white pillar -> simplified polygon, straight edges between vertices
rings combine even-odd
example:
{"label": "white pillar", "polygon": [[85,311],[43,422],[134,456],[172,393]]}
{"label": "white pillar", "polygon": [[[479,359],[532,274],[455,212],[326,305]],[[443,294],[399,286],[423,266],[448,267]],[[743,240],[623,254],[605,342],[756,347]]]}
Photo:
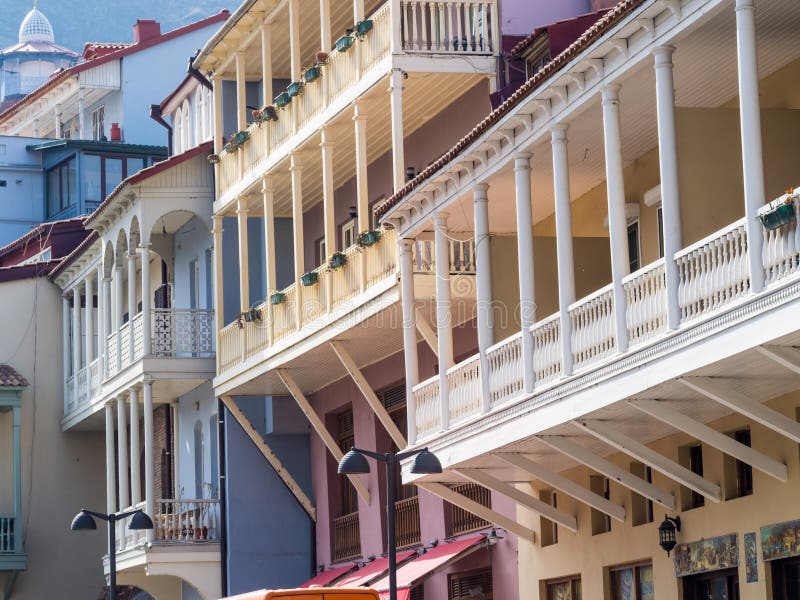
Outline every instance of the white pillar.
{"label": "white pillar", "polygon": [[138,392],[136,388],[131,388],[130,393],[130,472],[131,483],[130,485],[131,501],[131,505],[136,505],[141,501],[140,472],[140,459],[139,419]]}
{"label": "white pillar", "polygon": [[558,274],[562,375],[567,376],[572,373],[573,359],[571,342],[572,336],[572,323],[569,312],[569,306],[575,302],[575,286],[573,248],[571,221],[571,197],[569,175],[567,138],[567,125],[561,124],[555,126],[551,132],[551,140],[553,164]]}
{"label": "white pillar", "polygon": [[520,315],[522,338],[523,362],[523,384],[525,393],[532,393],[535,385],[534,355],[535,351],[533,334],[531,329],[535,321],[536,307],[535,302],[534,269],[533,224],[531,201],[531,153],[517,153],[514,158],[515,190],[519,284],[520,296]]}
{"label": "white pillar", "polygon": [[393,182],[394,185],[393,189],[395,193],[404,186],[405,179],[404,139],[403,126],[403,74],[402,70],[396,68],[391,71],[390,94],[391,126],[392,144]]}
{"label": "white pillar", "polygon": [[494,343],[493,333],[492,290],[489,216],[488,205],[488,185],[484,183],[474,185],[473,189],[475,250],[477,294],[477,323],[481,381],[483,398],[482,403],[484,412],[488,412],[491,406],[489,381],[490,377],[487,351]]}
{"label": "white pillar", "polygon": [[62,112],[60,104],[56,104],[54,111],[54,125],[55,137],[60,140],[63,136],[62,127],[61,117],[62,119]]}
{"label": "white pillar", "polygon": [[121,338],[121,329],[123,322],[123,266],[120,264],[114,266],[113,274],[114,296],[114,327],[116,334],[116,343],[117,363],[116,368],[119,369],[121,365],[122,350],[123,346]]}
{"label": "white pillar", "polygon": [[275,238],[274,227],[274,184],[270,178],[264,177],[262,180],[262,196],[264,217],[265,237],[265,277],[267,288],[267,295],[276,290]]}
{"label": "white pillar", "polygon": [[117,447],[119,479],[119,509],[122,510],[130,506],[128,470],[128,443],[126,411],[126,407],[124,397],[120,396],[117,399]]}
{"label": "white pillar", "polygon": [[94,296],[92,276],[90,273],[85,280],[85,294],[86,300],[85,305],[85,353],[87,366],[94,360],[94,315],[93,300]]}
{"label": "white pillar", "polygon": [[299,81],[301,76],[300,38],[299,0],[289,0],[289,25],[290,47],[290,71],[292,81]]}
{"label": "white pillar", "polygon": [[453,351],[450,274],[449,241],[447,235],[447,213],[438,213],[434,218],[435,269],[436,279],[436,310],[438,345],[439,369],[441,430],[446,430],[449,426],[449,386],[447,376],[447,370],[453,366]]}
{"label": "white pillar", "polygon": [[[222,81],[218,76],[212,77],[213,104],[214,126],[214,153],[219,154],[223,149],[223,138],[224,134],[223,125],[222,98]],[[215,172],[218,172],[218,165],[215,165]]]}
{"label": "white pillar", "polygon": [[416,410],[413,389],[419,382],[418,352],[417,343],[413,262],[413,256],[412,251],[415,240],[401,239],[399,243],[399,261],[401,284],[401,302],[403,321],[403,330],[405,377],[407,405],[407,432],[409,445],[414,445],[416,438]]}
{"label": "white pillar", "polygon": [[320,49],[324,52],[328,53],[332,49],[331,28],[331,23],[330,0],[320,0]]}
{"label": "white pillar", "polygon": [[96,268],[97,290],[97,317],[96,321],[97,331],[96,356],[100,361],[99,366],[101,380],[104,376],[105,334],[106,336],[105,321],[105,314],[106,310],[105,299],[103,296],[103,268],[101,264]]}
{"label": "white pillar", "polygon": [[[145,473],[145,511],[152,519],[155,514],[154,479],[154,445],[153,422],[152,381],[146,379],[143,384],[143,413]],[[147,530],[147,542],[153,541],[153,530]]]}
{"label": "white pillar", "polygon": [[356,174],[356,193],[358,224],[358,232],[363,232],[371,229],[369,210],[367,165],[367,146],[366,123],[367,118],[363,111],[363,107],[356,102],[354,109],[353,119],[354,123]]}
{"label": "white pillar", "polygon": [[765,204],[765,189],[763,163],[758,75],[754,0],[736,0],[736,20],[737,40],[739,100],[742,152],[748,259],[752,292],[758,293],[764,288],[765,276],[762,259],[763,235],[762,226],[757,216],[757,211]]}
{"label": "white pillar", "polygon": [[143,242],[140,247],[141,257],[141,286],[142,308],[143,334],[143,355],[147,356],[152,354],[152,341],[151,304],[150,259],[149,243]]}
{"label": "white pillar", "polygon": [[621,353],[626,351],[628,346],[628,336],[626,316],[626,301],[622,283],[623,278],[628,275],[630,271],[625,203],[619,100],[619,85],[612,84],[604,87],[602,91],[602,100],[605,158],[608,210],[608,224],[610,241],[615,328],[617,351]]}
{"label": "white pillar", "polygon": [[82,362],[81,339],[82,332],[81,327],[81,318],[80,314],[81,308],[81,303],[80,286],[76,285],[73,291],[72,324],[72,359],[73,375],[76,375],[80,371]]}
{"label": "white pillar", "polygon": [[87,136],[85,128],[85,109],[84,88],[80,86],[78,93],[78,122],[79,126],[78,139],[83,140],[89,139],[90,136]]}
{"label": "white pillar", "polygon": [[238,244],[240,273],[239,280],[240,304],[240,312],[246,312],[250,308],[249,277],[249,248],[247,220],[248,214],[248,210],[243,197],[238,197],[237,204]]}
{"label": "white pillar", "polygon": [[71,349],[70,326],[70,309],[68,291],[62,295],[62,331],[63,377],[65,382],[72,374]]}
{"label": "white pillar", "polygon": [[[323,205],[324,235],[326,254],[330,256],[336,251],[336,226],[334,200],[334,190],[333,149],[334,143],[331,139],[330,130],[323,128],[321,134],[322,140],[320,145],[322,154]],[[320,257],[323,261],[327,257]]]}
{"label": "white pillar", "polygon": [[128,319],[129,321],[127,347],[129,348],[131,362],[134,358],[134,328],[133,324],[134,318],[138,312],[137,308],[136,293],[136,256],[135,249],[132,249],[128,255]]}
{"label": "white pillar", "polygon": [[106,510],[109,515],[117,511],[116,500],[115,452],[114,405],[114,401],[108,401],[105,405],[105,438],[106,460],[106,491],[107,499]]}
{"label": "white pillar", "polygon": [[235,53],[235,69],[236,77],[237,127],[238,131],[244,131],[247,127],[247,111],[246,88],[246,74],[245,69],[246,55],[242,50]]}
{"label": "white pillar", "polygon": [[292,153],[290,170],[291,172],[292,196],[293,236],[294,242],[294,260],[295,280],[298,280],[305,270],[304,249],[303,212],[302,183],[302,168],[296,155]]}
{"label": "white pillar", "polygon": [[102,310],[103,325],[101,330],[103,335],[101,342],[103,351],[103,369],[104,377],[108,377],[108,337],[113,328],[112,322],[113,308],[111,300],[111,277],[104,276],[102,280],[103,312]]}
{"label": "white pillar", "polygon": [[261,25],[261,50],[262,72],[262,92],[264,105],[271,105],[274,95],[272,78],[273,79],[271,43],[271,26],[266,22]]}
{"label": "white pillar", "polygon": [[[217,332],[221,331],[225,326],[224,317],[224,271],[223,248],[223,215],[214,215],[212,232],[214,252],[214,300],[215,322]],[[217,356],[219,356],[219,345],[217,345]]]}
{"label": "white pillar", "polygon": [[365,5],[364,0],[353,0],[354,16],[354,22],[357,23],[364,20],[365,14]]}
{"label": "white pillar", "polygon": [[665,265],[668,325],[670,329],[677,329],[680,323],[681,314],[679,300],[679,288],[680,280],[679,271],[674,256],[682,247],[677,140],[672,56],[675,48],[667,45],[654,49],[658,129],[660,177]]}

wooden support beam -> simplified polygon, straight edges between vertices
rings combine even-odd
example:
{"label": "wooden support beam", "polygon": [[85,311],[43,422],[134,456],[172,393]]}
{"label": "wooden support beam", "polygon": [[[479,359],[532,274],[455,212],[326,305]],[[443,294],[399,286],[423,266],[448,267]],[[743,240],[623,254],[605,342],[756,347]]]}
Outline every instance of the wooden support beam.
{"label": "wooden support beam", "polygon": [[520,490],[513,486],[494,477],[484,470],[471,468],[451,469],[463,477],[484,487],[502,494],[513,500],[518,504],[523,506],[573,532],[577,532],[577,520],[574,516],[559,510],[551,505]]}
{"label": "wooden support beam", "polygon": [[595,454],[567,437],[561,436],[537,436],[541,441],[552,448],[580,463],[639,494],[659,504],[669,510],[675,510],[675,499],[672,493],[661,489],[628,471]]}
{"label": "wooden support beam", "polygon": [[310,517],[316,523],[316,509],[314,505],[292,476],[286,469],[261,435],[255,429],[247,417],[236,404],[230,396],[221,396],[222,401],[228,411],[239,424],[258,449],[270,464]]}
{"label": "wooden support beam", "polygon": [[[311,424],[313,428],[320,437],[337,463],[341,460],[344,454],[298,386],[286,369],[278,369],[277,373]],[[370,492],[358,476],[354,475],[347,475],[359,495],[364,500],[366,504],[370,505]]]}
{"label": "wooden support beam", "polygon": [[721,491],[719,486],[708,481],[688,469],[646,446],[613,429],[603,422],[597,421],[584,420],[572,422],[576,427],[594,436],[620,451],[625,453],[656,470],[673,480],[715,502],[721,502]]}
{"label": "wooden support beam", "polygon": [[677,380],[682,384],[704,396],[721,404],[778,433],[790,439],[796,443],[800,443],[800,423],[786,416],[743,394],[732,385],[716,378],[700,377],[688,377]]}
{"label": "wooden support beam", "polygon": [[377,417],[381,422],[397,447],[401,450],[406,448],[407,442],[405,438],[374,391],[361,372],[353,359],[346,350],[341,342],[333,340],[329,342],[331,347],[357,386]]}
{"label": "wooden support beam", "polygon": [[428,491],[484,520],[494,524],[530,542],[535,542],[535,532],[521,525],[514,520],[480,504],[455,491],[443,484],[434,482],[416,482],[417,486]]}
{"label": "wooden support beam", "polygon": [[534,478],[542,481],[566,494],[611,517],[620,522],[625,522],[625,508],[611,502],[602,496],[591,491],[559,474],[553,472],[530,459],[518,453],[495,453],[494,455],[511,465],[524,471]]}
{"label": "wooden support beam", "polygon": [[709,427],[669,407],[662,401],[641,399],[626,402],[631,406],[721,451],[783,482],[788,481],[788,471],[786,465],[775,460],[737,441],[733,438]]}
{"label": "wooden support beam", "polygon": [[772,345],[755,347],[755,350],[766,357],[796,374],[800,374],[800,353],[797,348],[782,346]]}
{"label": "wooden support beam", "polygon": [[417,328],[433,352],[438,358],[438,340],[436,332],[428,321],[424,313],[419,307],[415,307],[415,322]]}

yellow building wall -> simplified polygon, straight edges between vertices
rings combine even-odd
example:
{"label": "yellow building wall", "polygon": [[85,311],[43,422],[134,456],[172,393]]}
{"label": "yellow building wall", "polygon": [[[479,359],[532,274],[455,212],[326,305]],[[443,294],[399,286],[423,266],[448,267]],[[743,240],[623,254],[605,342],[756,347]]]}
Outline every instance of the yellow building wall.
{"label": "yellow building wall", "polygon": [[[668,511],[656,504],[653,523],[633,526],[630,513],[631,491],[612,481],[610,485],[611,501],[626,508],[626,523],[611,520],[611,532],[591,536],[591,513],[589,508],[564,494],[558,493],[558,509],[577,516],[578,534],[573,534],[562,528],[558,530],[559,543],[543,548],[540,544],[540,517],[524,509],[517,509],[518,522],[537,531],[537,541],[533,544],[519,539],[520,600],[545,600],[542,581],[580,573],[584,600],[610,598],[607,573],[609,567],[640,561],[652,561],[656,599],[681,598],[680,582],[675,575],[673,562],[658,545],[658,526]],[[715,504],[707,499],[704,507],[681,512],[670,512],[670,516],[680,515],[683,529],[678,534],[678,542],[690,542],[731,533],[738,533],[740,600],[784,600],[771,597],[769,566],[760,560],[760,527],[800,518],[797,495],[800,488],[800,466],[798,445],[766,428],[734,414],[709,425],[720,431],[727,432],[749,425],[754,449],[787,465],[790,479],[784,483],[753,469],[754,491],[752,495]],[[756,532],[759,540],[758,582],[746,583],[743,533]],[[725,488],[723,453],[703,444],[704,478]],[[697,442],[685,434],[675,434],[649,445],[677,463],[679,447]],[[765,403],[794,420],[800,402],[800,391]],[[660,488],[671,491],[680,505],[681,486],[653,470],[653,483]],[[561,474],[588,488],[590,470],[576,467]],[[616,453],[606,458],[627,470],[632,459],[626,455]],[[538,497],[539,486],[519,485]]]}

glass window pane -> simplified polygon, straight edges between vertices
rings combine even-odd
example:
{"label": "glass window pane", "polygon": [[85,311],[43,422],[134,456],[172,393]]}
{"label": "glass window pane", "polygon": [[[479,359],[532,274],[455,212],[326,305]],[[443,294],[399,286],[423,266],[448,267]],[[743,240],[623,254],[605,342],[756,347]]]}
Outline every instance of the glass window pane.
{"label": "glass window pane", "polygon": [[65,201],[68,206],[77,205],[78,201],[77,184],[77,161],[74,157],[64,166],[64,170],[68,173],[68,185],[66,189],[68,197]]}
{"label": "glass window pane", "polygon": [[59,169],[55,168],[48,172],[48,214],[52,216],[58,213],[60,209],[60,178]]}
{"label": "glass window pane", "polygon": [[126,177],[133,175],[144,168],[144,159],[136,157],[128,157],[127,162]]}
{"label": "glass window pane", "polygon": [[60,205],[62,209],[69,207],[69,185],[68,176],[69,172],[67,166],[68,165],[62,165],[59,169],[60,174],[61,190],[61,198],[60,196],[61,203]]}
{"label": "glass window pane", "polygon": [[101,203],[104,197],[101,187],[101,157],[96,155],[84,155],[82,158],[83,175],[82,173],[83,185],[83,192],[84,202]]}
{"label": "glass window pane", "polygon": [[635,600],[634,591],[634,570],[632,568],[619,570],[611,572],[611,578],[612,596],[613,600]]}
{"label": "glass window pane", "polygon": [[639,567],[638,600],[655,600],[653,581],[653,572],[651,564],[645,566]]}
{"label": "glass window pane", "polygon": [[122,159],[110,158],[104,158],[105,166],[105,194],[106,196],[110,194],[122,180]]}

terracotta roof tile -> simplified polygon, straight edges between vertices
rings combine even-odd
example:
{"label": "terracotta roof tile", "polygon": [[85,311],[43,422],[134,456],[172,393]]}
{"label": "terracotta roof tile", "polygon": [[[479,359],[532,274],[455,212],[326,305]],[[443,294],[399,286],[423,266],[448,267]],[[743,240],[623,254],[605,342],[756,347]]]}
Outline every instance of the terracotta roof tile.
{"label": "terracotta roof tile", "polygon": [[7,388],[29,387],[29,384],[25,377],[20,374],[13,368],[9,365],[5,364],[0,364],[0,387]]}

